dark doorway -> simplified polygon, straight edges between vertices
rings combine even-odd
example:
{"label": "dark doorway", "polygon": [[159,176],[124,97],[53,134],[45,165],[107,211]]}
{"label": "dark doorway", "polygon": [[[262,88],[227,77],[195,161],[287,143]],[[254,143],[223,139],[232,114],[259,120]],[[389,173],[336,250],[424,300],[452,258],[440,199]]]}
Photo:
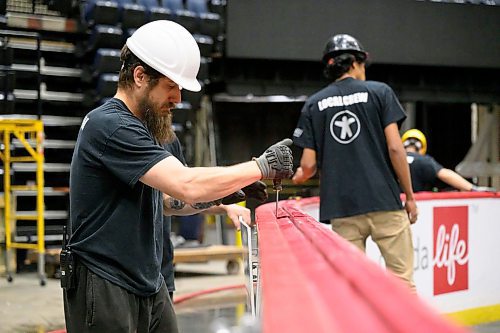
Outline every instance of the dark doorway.
{"label": "dark doorway", "polygon": [[426,136],[428,143],[427,153],[435,158],[442,166],[453,170],[463,159],[471,146],[471,106],[467,103],[430,103],[417,103],[416,128],[422,130]]}
{"label": "dark doorway", "polygon": [[[253,103],[231,102],[214,102],[214,113],[217,153],[217,165],[227,165],[247,161],[253,157],[257,157],[264,152],[267,147],[285,138],[291,138],[299,117],[303,102],[263,102]],[[295,157],[294,164],[298,165],[299,159],[298,155],[299,151],[296,147],[291,147]]]}

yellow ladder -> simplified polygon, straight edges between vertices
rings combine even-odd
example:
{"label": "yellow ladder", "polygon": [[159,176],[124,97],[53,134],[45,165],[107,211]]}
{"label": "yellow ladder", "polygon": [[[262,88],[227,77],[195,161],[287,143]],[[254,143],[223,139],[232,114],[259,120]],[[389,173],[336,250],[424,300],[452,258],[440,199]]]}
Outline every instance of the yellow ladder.
{"label": "yellow ladder", "polygon": [[[0,158],[3,162],[4,170],[4,199],[5,205],[4,212],[6,247],[5,263],[7,279],[10,283],[13,279],[9,269],[9,254],[11,249],[31,249],[37,251],[39,256],[38,265],[38,272],[42,286],[46,285],[45,266],[45,237],[44,214],[44,174],[43,170],[44,160],[43,143],[44,133],[43,122],[40,120],[22,119],[0,119],[0,140],[3,140],[3,148],[0,152]],[[36,162],[36,178],[35,185],[11,185],[11,164],[16,162]],[[19,215],[14,211],[12,203],[13,191],[26,191],[27,190],[36,191],[36,214],[28,215]],[[15,224],[18,219],[36,221],[37,227],[37,244],[17,242],[13,241],[12,224]],[[12,139],[18,139],[28,154],[23,156],[11,156]],[[35,142],[35,148],[32,147],[32,142]]]}

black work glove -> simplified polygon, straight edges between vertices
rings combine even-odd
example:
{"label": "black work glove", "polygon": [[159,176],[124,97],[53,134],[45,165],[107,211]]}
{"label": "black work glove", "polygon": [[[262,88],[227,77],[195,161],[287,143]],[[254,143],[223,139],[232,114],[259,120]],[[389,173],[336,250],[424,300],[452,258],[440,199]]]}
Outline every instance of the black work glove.
{"label": "black work glove", "polygon": [[257,181],[225,197],[220,200],[216,201],[217,205],[221,203],[227,205],[237,203],[245,200],[246,199],[252,198],[260,202],[264,202],[268,198],[267,189],[267,185],[261,181]]}
{"label": "black work glove", "polygon": [[262,174],[262,179],[285,179],[293,177],[293,158],[292,153],[289,147],[293,142],[292,140],[287,138],[269,147],[262,155],[257,158],[254,158]]}
{"label": "black work glove", "polygon": [[252,198],[260,202],[264,202],[268,199],[267,186],[264,182],[260,181],[257,181],[247,186],[242,189],[247,198]]}
{"label": "black work glove", "polygon": [[228,205],[240,202],[245,200],[246,196],[244,192],[241,190],[239,190],[221,199],[219,204],[221,203],[225,205]]}

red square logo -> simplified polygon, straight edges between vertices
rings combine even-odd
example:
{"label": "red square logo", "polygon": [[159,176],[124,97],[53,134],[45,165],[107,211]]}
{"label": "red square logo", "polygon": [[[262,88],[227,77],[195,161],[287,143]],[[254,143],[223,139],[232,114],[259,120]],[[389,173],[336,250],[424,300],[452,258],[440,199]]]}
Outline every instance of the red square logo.
{"label": "red square logo", "polygon": [[433,256],[434,286],[434,295],[437,295],[451,292],[468,289],[468,254],[469,250],[468,237],[468,206],[457,206],[455,207],[435,207],[433,213],[433,236],[434,244],[433,248],[434,252]]}

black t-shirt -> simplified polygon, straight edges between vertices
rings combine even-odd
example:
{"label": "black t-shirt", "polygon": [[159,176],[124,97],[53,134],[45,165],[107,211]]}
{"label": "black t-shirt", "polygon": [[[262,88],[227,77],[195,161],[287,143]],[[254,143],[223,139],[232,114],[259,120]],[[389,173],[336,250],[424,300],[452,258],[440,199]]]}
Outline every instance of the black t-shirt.
{"label": "black t-shirt", "polygon": [[161,192],[138,181],[153,165],[172,155],[161,146],[156,144],[144,124],[130,112],[122,101],[112,98],[104,104],[90,112],[84,119],[80,129],[71,164],[70,183],[70,217],[72,232],[69,244],[80,260],[95,274],[140,296],[150,296],[160,289],[163,279],[160,273],[163,239],[163,205]]}
{"label": "black t-shirt", "polygon": [[411,176],[413,190],[416,192],[423,191],[431,191],[436,184],[438,179],[437,174],[443,167],[434,158],[429,155],[421,155],[417,153],[409,152],[407,154],[407,160],[409,164]]}
{"label": "black t-shirt", "polygon": [[[163,249],[163,254],[161,266],[161,272],[164,278],[167,287],[169,292],[175,291],[174,270],[173,260],[174,256],[174,252],[173,245],[170,238],[171,228],[171,216],[163,216],[164,221],[163,232],[164,236]],[[186,165],[185,157],[184,157],[179,139],[176,137],[173,142],[165,145],[165,149],[171,153],[174,156],[182,163]]]}
{"label": "black t-shirt", "polygon": [[303,148],[309,148],[316,151],[318,168],[320,172],[320,220],[325,221],[335,218],[352,216],[377,211],[402,209],[398,182],[389,157],[384,130],[391,122],[400,125],[406,116],[392,89],[384,83],[372,81],[362,81],[351,78],[347,78],[331,84],[307,99],[302,109],[298,124],[293,135],[295,144]]}

